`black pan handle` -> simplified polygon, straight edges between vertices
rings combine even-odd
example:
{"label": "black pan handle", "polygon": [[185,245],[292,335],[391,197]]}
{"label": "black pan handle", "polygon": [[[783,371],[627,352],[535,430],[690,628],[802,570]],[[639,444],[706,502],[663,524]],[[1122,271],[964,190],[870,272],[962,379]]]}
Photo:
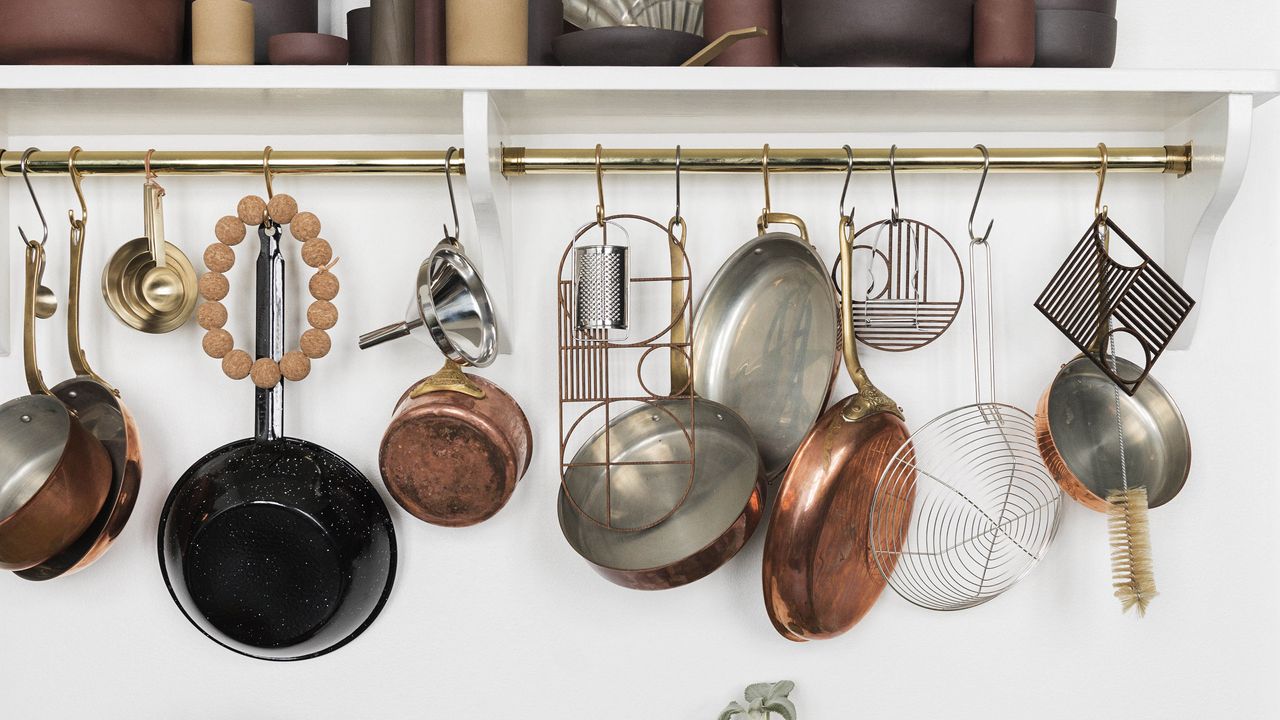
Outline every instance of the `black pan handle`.
{"label": "black pan handle", "polygon": [[[279,360],[283,354],[284,316],[285,307],[284,292],[284,262],[279,243],[282,233],[281,226],[269,222],[259,227],[260,251],[256,266],[256,357]],[[284,384],[282,380],[270,389],[255,388],[255,405],[256,409],[255,438],[260,442],[271,441],[283,436]]]}

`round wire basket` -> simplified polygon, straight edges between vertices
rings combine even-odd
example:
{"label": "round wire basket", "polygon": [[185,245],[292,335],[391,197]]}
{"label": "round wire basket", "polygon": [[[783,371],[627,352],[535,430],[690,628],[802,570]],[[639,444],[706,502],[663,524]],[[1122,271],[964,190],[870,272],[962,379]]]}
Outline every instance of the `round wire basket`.
{"label": "round wire basket", "polygon": [[1048,550],[1060,525],[1061,491],[1045,467],[1038,450],[1034,417],[1017,407],[996,403],[977,403],[948,412],[919,429],[897,451],[877,484],[871,509],[870,542],[875,563],[891,588],[907,601],[930,610],[957,610],[975,607],[1006,591],[1029,573]]}

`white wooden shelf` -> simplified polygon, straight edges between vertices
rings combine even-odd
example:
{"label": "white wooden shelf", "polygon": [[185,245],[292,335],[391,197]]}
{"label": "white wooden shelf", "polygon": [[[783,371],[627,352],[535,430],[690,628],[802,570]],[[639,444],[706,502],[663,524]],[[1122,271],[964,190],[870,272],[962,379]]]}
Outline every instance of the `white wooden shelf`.
{"label": "white wooden shelf", "polygon": [[1260,104],[1280,93],[1280,71],[1230,71],[925,68],[686,68],[450,67],[48,67],[0,67],[0,130],[10,135],[82,132],[87,124],[98,134],[444,134],[461,132],[461,94],[466,91],[490,91],[515,135],[584,132],[818,132],[1020,131],[1164,131],[1227,94],[1249,94]]}
{"label": "white wooden shelf", "polygon": [[[507,307],[509,295],[510,218],[509,181],[500,174],[502,146],[551,146],[556,134],[650,135],[659,146],[674,136],[704,135],[685,144],[725,145],[706,136],[750,133],[768,136],[803,133],[843,136],[890,132],[900,144],[910,144],[910,133],[979,133],[983,138],[1000,133],[1075,133],[1144,135],[1152,145],[1193,143],[1193,172],[1188,178],[1163,178],[1167,233],[1165,266],[1195,297],[1200,295],[1213,238],[1242,181],[1249,148],[1253,108],[1280,95],[1280,71],[918,68],[773,68],[187,67],[0,67],[0,148],[17,138],[40,136],[146,136],[152,146],[191,135],[278,137],[277,147],[303,136],[358,136],[360,145],[440,148],[426,140],[407,140],[402,136],[446,136],[466,148],[466,178],[482,240],[487,274],[500,311]],[[6,347],[9,297],[0,297],[0,355]],[[1194,333],[1195,315],[1175,340],[1175,347],[1187,347]],[[6,219],[7,202],[0,202],[0,223]]]}

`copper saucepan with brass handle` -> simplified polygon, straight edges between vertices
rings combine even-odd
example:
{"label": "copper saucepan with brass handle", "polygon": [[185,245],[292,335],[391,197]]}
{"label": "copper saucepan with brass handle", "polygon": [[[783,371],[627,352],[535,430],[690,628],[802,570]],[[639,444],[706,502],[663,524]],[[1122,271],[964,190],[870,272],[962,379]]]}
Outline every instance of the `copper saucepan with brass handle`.
{"label": "copper saucepan with brass handle", "polygon": [[24,317],[24,364],[30,394],[0,405],[0,570],[23,570],[39,565],[69,546],[86,531],[105,503],[112,481],[112,462],[103,446],[84,426],[79,417],[50,392],[37,365],[35,329],[38,277],[45,258],[43,243],[27,242],[26,250]]}
{"label": "copper saucepan with brass handle", "polygon": [[55,555],[36,566],[16,573],[20,578],[36,581],[49,580],[84,569],[103,555],[122,531],[133,511],[138,495],[142,471],[140,439],[133,417],[115,389],[90,367],[80,341],[80,286],[88,216],[74,159],[79,147],[72,149],[69,163],[76,192],[81,204],[81,218],[71,214],[69,291],[67,313],[67,336],[70,361],[76,376],[55,386],[52,391],[79,419],[85,428],[101,443],[111,459],[112,469],[111,482],[106,501],[87,529],[72,543]]}

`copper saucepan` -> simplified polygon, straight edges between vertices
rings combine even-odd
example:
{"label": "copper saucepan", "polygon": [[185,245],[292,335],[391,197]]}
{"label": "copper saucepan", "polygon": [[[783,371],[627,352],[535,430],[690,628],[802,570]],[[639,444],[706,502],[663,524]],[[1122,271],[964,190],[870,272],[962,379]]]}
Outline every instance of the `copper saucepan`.
{"label": "copper saucepan", "polygon": [[[781,482],[765,542],[762,576],[765,604],[776,630],[789,640],[802,641],[835,637],[855,625],[878,599],[886,583],[869,549],[869,515],[877,483],[896,451],[910,438],[899,407],[872,384],[858,360],[849,292],[841,300],[843,355],[857,392],[829,409],[804,439]],[[840,228],[842,287],[852,288],[851,216],[842,216]],[[896,517],[910,517],[914,497],[906,497]]]}
{"label": "copper saucepan", "polygon": [[39,565],[16,573],[20,578],[36,581],[50,580],[85,568],[100,558],[119,535],[130,518],[138,496],[141,476],[141,447],[134,419],[114,388],[90,367],[81,346],[79,321],[81,273],[86,232],[87,213],[80,187],[80,178],[74,167],[75,148],[70,162],[76,190],[82,204],[82,218],[70,213],[72,229],[70,239],[71,256],[67,316],[67,331],[70,362],[77,376],[54,386],[53,393],[76,414],[87,431],[101,442],[112,462],[111,482],[106,501],[87,529],[71,544]]}
{"label": "copper saucepan", "polygon": [[[1036,415],[1037,436],[1042,459],[1065,493],[1092,510],[1105,513],[1112,508],[1106,498],[1114,491],[1121,490],[1123,476],[1117,469],[1125,465],[1129,486],[1146,488],[1151,509],[1166,504],[1180,492],[1189,474],[1191,459],[1191,441],[1185,421],[1169,393],[1150,375],[1132,396],[1117,391],[1114,382],[1089,358],[1082,355],[1063,366],[1040,400]],[[1144,369],[1122,358],[1111,357],[1121,377],[1137,377]],[[1124,427],[1118,425],[1117,412]]]}
{"label": "copper saucepan", "polygon": [[389,492],[404,509],[424,522],[451,527],[471,526],[488,519],[505,506],[531,462],[533,447],[532,433],[526,416],[513,398],[496,385],[484,379],[466,374],[450,359],[441,370],[408,390],[400,399],[380,447],[380,470]]}
{"label": "copper saucepan", "polygon": [[30,394],[0,405],[0,570],[23,570],[41,564],[71,544],[86,531],[105,503],[112,481],[112,462],[102,444],[82,425],[81,420],[49,391],[36,362],[35,315],[39,271],[44,262],[44,245],[28,241],[26,248],[26,265],[24,315],[24,364]]}

